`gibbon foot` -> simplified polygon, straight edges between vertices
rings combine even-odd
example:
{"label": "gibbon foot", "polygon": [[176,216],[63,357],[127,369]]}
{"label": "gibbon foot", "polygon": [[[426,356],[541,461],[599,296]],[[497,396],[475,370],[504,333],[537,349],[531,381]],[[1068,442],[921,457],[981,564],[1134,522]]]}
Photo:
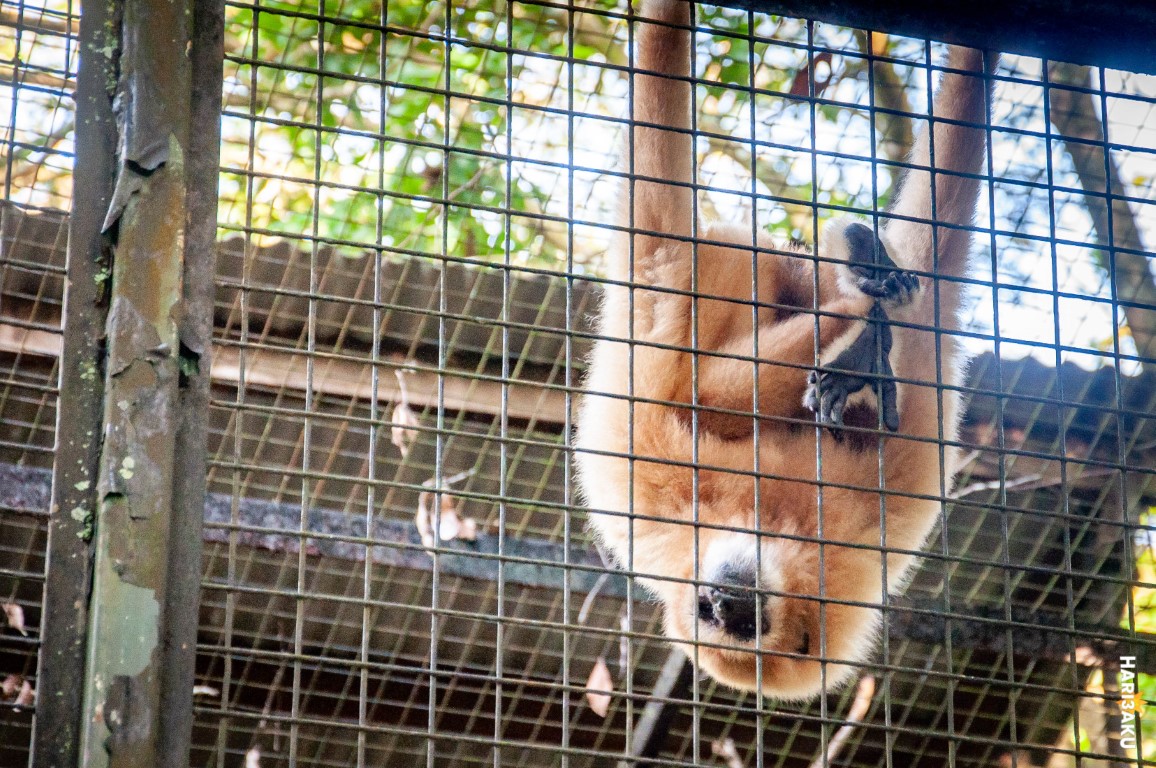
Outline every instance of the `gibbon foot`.
{"label": "gibbon foot", "polygon": [[881,304],[877,301],[873,305],[863,329],[844,351],[822,370],[811,371],[808,376],[808,384],[803,405],[817,415],[820,424],[827,426],[838,440],[843,436],[837,428],[843,426],[843,413],[850,396],[868,386],[875,387],[878,406],[885,427],[894,433],[899,427],[896,384],[889,358],[892,342],[892,337],[888,318]]}
{"label": "gibbon foot", "polygon": [[855,286],[866,295],[900,306],[908,303],[919,288],[919,280],[915,274],[900,269],[891,258],[882,242],[869,227],[861,223],[855,222],[848,225],[843,233],[849,247],[848,267],[852,273]]}

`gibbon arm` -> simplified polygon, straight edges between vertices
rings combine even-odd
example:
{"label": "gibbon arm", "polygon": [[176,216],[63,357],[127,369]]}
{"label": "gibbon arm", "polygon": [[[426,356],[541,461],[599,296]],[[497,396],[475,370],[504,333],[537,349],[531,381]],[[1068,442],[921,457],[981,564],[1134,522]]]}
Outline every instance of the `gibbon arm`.
{"label": "gibbon arm", "polygon": [[[627,179],[621,199],[631,203],[621,208],[622,225],[641,231],[664,233],[683,238],[691,237],[694,212],[692,182],[693,144],[691,134],[690,34],[691,4],[685,0],[654,0],[643,5],[643,13],[661,24],[640,24],[639,45],[633,84],[632,116],[629,139],[624,158],[634,183]],[[644,276],[663,245],[675,246],[677,242],[639,234],[634,239],[634,273]],[[634,279],[635,275],[626,274],[621,279]]]}
{"label": "gibbon arm", "polygon": [[[954,227],[939,227],[933,243],[930,221],[959,226],[970,226],[973,222],[980,185],[979,175],[984,169],[986,138],[986,103],[992,91],[992,80],[981,76],[994,70],[998,56],[989,53],[986,68],[982,51],[952,46],[940,85],[933,102],[932,130],[920,131],[911,155],[912,168],[906,174],[891,212],[904,219],[892,219],[885,227],[892,243],[903,243],[902,252],[916,257],[915,261],[902,264],[904,268],[957,276],[965,273],[971,233]],[[925,168],[935,168],[935,191],[932,197],[931,174]]]}

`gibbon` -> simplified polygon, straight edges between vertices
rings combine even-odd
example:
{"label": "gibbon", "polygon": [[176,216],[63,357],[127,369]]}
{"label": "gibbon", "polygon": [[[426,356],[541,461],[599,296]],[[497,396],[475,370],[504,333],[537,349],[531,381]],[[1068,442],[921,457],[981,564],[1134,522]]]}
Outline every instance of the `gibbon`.
{"label": "gibbon", "polygon": [[948,443],[956,437],[963,352],[950,331],[957,329],[961,284],[948,278],[966,275],[972,225],[985,157],[984,120],[994,55],[952,47],[934,102],[931,147],[925,130],[917,140],[901,190],[890,212],[872,221],[835,218],[822,227],[814,256],[798,244],[778,247],[748,224],[696,223],[693,182],[691,5],[684,0],[643,0],[624,166],[620,219],[577,422],[576,451],[579,485],[594,533],[616,560],[662,602],[665,632],[707,673],[728,686],[799,701],[845,681],[873,647],[883,599],[901,590],[938,515],[958,457]]}

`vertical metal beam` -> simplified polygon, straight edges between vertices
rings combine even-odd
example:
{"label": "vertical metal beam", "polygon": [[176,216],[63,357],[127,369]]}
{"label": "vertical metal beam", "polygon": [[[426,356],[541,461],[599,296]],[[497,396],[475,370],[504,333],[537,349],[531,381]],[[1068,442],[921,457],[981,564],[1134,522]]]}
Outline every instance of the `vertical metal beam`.
{"label": "vertical metal beam", "polygon": [[194,0],[190,58],[191,74],[190,133],[185,160],[186,196],[182,305],[178,328],[179,396],[174,468],[174,479],[165,623],[163,635],[164,655],[161,708],[162,768],[187,768],[189,761],[202,555],[207,463],[207,437],[216,263],[217,211],[224,46],[224,0]]}
{"label": "vertical metal beam", "polygon": [[205,485],[205,421],[207,413],[221,73],[222,8],[219,0],[116,0],[84,5],[77,121],[77,182],[72,222],[58,455],[35,756],[37,766],[187,766]]}
{"label": "vertical metal beam", "polygon": [[69,224],[68,265],[53,482],[51,514],[48,525],[44,609],[38,669],[36,715],[33,728],[32,768],[55,768],[78,765],[84,665],[92,560],[91,535],[97,501],[96,480],[100,454],[104,389],[104,327],[107,310],[106,289],[111,239],[102,229],[115,184],[117,134],[112,105],[119,32],[116,7],[106,2],[86,3],[79,27],[80,65],[76,90],[75,153],[73,180],[73,208]]}
{"label": "vertical metal beam", "polygon": [[80,766],[160,766],[164,622],[178,408],[179,344],[176,322],[180,312],[185,206],[184,164],[188,138],[190,72],[184,51],[190,36],[184,4],[150,0],[128,0],[122,6],[119,75],[114,103],[119,134],[116,188],[103,227],[115,233],[111,271],[106,360],[103,441],[99,471],[93,585],[90,607]]}

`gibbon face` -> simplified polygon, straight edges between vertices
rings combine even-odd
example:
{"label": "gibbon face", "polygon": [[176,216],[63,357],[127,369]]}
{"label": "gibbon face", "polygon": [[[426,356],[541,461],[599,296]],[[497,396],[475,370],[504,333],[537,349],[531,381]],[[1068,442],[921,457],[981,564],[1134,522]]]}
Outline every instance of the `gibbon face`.
{"label": "gibbon face", "polygon": [[684,567],[678,577],[687,580],[656,589],[665,606],[664,629],[703,670],[722,683],[740,689],[762,688],[764,693],[778,699],[803,699],[822,687],[838,685],[855,670],[847,662],[860,661],[872,645],[877,624],[874,612],[852,603],[880,603],[878,558],[861,558],[858,550],[832,546],[823,546],[824,588],[819,585],[820,549],[818,544],[765,536],[759,545],[751,534],[716,530],[712,535],[700,536],[700,546],[705,545],[697,579],[693,567]]}
{"label": "gibbon face", "polygon": [[[760,687],[766,695],[783,700],[802,700],[849,678],[873,648],[883,596],[901,586],[917,549],[938,517],[938,502],[878,492],[875,474],[877,439],[853,441],[803,428],[766,429],[774,438],[758,445],[760,478],[754,477],[754,440],[723,439],[701,432],[698,439],[698,471],[675,447],[695,443],[676,409],[634,404],[634,460],[593,453],[580,455],[581,483],[591,509],[633,509],[630,514],[591,514],[591,524],[607,550],[663,604],[665,633],[706,673],[728,686],[749,691]],[[933,443],[887,438],[903,444],[894,459],[925,467],[935,462]],[[904,479],[905,492],[931,496],[938,493],[939,473]],[[622,401],[588,395],[586,416]],[[608,436],[584,426],[580,441]],[[652,430],[671,439],[655,444],[644,436]],[[822,450],[823,472],[817,472],[817,452]],[[883,530],[886,534],[886,568],[882,559]],[[654,422],[669,419],[663,430]]]}

